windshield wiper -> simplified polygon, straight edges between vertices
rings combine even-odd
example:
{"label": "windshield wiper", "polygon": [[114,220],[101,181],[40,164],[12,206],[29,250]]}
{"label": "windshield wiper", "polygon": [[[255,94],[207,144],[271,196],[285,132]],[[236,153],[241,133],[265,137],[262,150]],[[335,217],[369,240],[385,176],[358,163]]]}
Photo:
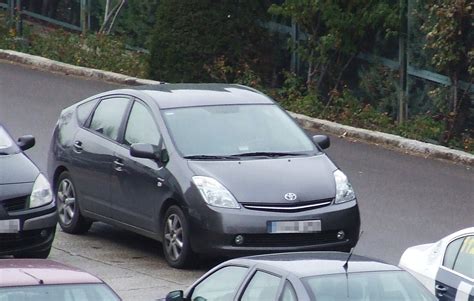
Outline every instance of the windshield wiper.
{"label": "windshield wiper", "polygon": [[188,156],[184,156],[185,159],[189,159],[208,160],[214,160],[212,159],[219,160],[236,160],[237,158],[233,156],[229,156],[213,155],[190,155]]}
{"label": "windshield wiper", "polygon": [[292,156],[304,156],[305,154],[300,153],[280,152],[247,152],[249,153],[245,153],[235,154],[231,156],[234,157],[245,157],[260,156],[273,157]]}

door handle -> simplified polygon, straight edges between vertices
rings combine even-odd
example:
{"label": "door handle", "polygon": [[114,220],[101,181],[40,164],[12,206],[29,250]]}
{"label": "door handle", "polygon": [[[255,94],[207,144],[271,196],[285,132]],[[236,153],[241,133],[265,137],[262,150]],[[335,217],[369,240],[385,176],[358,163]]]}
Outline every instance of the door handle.
{"label": "door handle", "polygon": [[113,162],[115,166],[114,168],[115,170],[120,172],[123,171],[124,164],[121,159],[117,159]]}
{"label": "door handle", "polygon": [[82,152],[83,148],[82,143],[81,141],[75,141],[73,145],[74,150],[77,154],[78,153]]}
{"label": "door handle", "polygon": [[436,295],[439,297],[443,297],[444,293],[446,293],[447,289],[447,288],[441,285],[437,284],[436,286],[435,284]]}

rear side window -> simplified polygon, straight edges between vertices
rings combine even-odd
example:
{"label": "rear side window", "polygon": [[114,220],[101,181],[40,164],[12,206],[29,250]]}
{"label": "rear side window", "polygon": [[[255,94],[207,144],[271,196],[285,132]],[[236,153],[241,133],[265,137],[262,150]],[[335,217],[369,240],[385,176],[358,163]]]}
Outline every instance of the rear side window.
{"label": "rear side window", "polygon": [[245,291],[240,301],[252,301],[257,300],[266,301],[277,300],[278,290],[281,278],[264,272],[259,271],[255,273],[255,274],[245,290]]}
{"label": "rear side window", "polygon": [[443,262],[443,266],[444,266],[450,269],[453,269],[454,263],[459,252],[459,250],[464,239],[465,238],[460,238],[451,242],[448,246],[446,250],[445,255]]}
{"label": "rear side window", "polygon": [[461,274],[474,279],[474,236],[467,236],[464,240],[456,259],[453,269]]}
{"label": "rear side window", "polygon": [[128,98],[108,98],[101,101],[97,107],[91,120],[90,129],[103,135],[113,140],[117,140],[121,123],[130,101]]}
{"label": "rear side window", "polygon": [[90,115],[91,113],[98,101],[98,99],[94,99],[94,100],[89,101],[82,104],[77,107],[77,118],[80,125],[83,126]]}

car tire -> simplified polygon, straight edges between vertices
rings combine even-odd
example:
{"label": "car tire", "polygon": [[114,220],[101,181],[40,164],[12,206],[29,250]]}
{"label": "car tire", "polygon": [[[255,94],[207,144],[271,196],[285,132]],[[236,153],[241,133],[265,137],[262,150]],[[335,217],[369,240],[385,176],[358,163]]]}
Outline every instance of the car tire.
{"label": "car tire", "polygon": [[193,266],[196,261],[196,256],[191,247],[189,237],[189,226],[186,217],[180,207],[174,205],[169,207],[165,214],[162,228],[163,234],[163,239],[162,243],[164,256],[167,262],[171,267],[178,268],[188,268]]}
{"label": "car tire", "polygon": [[56,189],[57,210],[58,216],[58,221],[60,226],[64,232],[72,234],[81,234],[85,233],[90,229],[92,222],[81,215],[79,202],[74,183],[68,171],[64,171],[59,177],[55,185]]}
{"label": "car tire", "polygon": [[33,252],[27,252],[15,254],[14,255],[15,258],[29,258],[40,259],[44,259],[48,258],[49,255],[51,250],[51,246],[50,246],[45,250]]}

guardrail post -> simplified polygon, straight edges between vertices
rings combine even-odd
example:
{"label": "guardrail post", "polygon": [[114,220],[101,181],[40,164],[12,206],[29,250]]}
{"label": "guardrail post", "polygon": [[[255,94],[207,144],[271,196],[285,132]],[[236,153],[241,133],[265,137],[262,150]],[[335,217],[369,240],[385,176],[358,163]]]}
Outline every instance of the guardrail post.
{"label": "guardrail post", "polygon": [[23,25],[22,18],[22,11],[21,0],[16,0],[16,12],[15,16],[16,26],[16,32],[17,36],[22,36]]}
{"label": "guardrail post", "polygon": [[87,0],[81,0],[80,3],[80,23],[83,36],[84,35],[87,33],[88,28],[87,23],[88,23],[87,18]]}

